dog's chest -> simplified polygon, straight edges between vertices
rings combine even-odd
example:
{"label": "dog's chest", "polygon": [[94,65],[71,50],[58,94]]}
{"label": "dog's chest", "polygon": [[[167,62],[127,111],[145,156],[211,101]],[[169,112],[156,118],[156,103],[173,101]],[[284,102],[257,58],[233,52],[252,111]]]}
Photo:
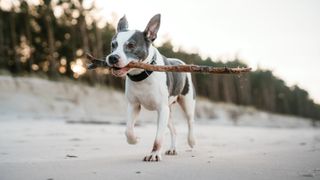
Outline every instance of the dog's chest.
{"label": "dog's chest", "polygon": [[140,82],[136,82],[130,81],[128,78],[126,81],[126,94],[127,98],[130,103],[136,103],[140,104],[144,107],[149,110],[158,110],[156,109],[162,106],[159,106],[163,103],[167,103],[168,99],[168,91],[166,83],[166,74],[162,72],[155,72],[146,79]]}

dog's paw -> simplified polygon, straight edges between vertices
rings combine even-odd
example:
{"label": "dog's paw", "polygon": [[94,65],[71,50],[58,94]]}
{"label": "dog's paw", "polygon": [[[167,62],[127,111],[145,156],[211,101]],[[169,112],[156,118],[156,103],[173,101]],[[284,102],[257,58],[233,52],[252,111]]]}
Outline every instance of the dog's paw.
{"label": "dog's paw", "polygon": [[161,161],[162,159],[162,158],[159,152],[153,151],[155,152],[150,152],[152,153],[148,155],[143,158],[143,161],[150,162]]}
{"label": "dog's paw", "polygon": [[138,143],[138,139],[133,133],[129,133],[128,131],[124,134],[126,134],[128,144],[137,144]]}
{"label": "dog's paw", "polygon": [[177,155],[177,151],[174,149],[170,149],[166,151],[165,154],[166,155],[173,155],[171,156],[176,155]]}
{"label": "dog's paw", "polygon": [[196,144],[195,139],[192,135],[189,135],[188,139],[188,143],[191,148],[193,148],[195,145]]}
{"label": "dog's paw", "polygon": [[128,144],[132,144],[133,145],[138,143],[138,138],[136,137],[127,137],[127,140]]}

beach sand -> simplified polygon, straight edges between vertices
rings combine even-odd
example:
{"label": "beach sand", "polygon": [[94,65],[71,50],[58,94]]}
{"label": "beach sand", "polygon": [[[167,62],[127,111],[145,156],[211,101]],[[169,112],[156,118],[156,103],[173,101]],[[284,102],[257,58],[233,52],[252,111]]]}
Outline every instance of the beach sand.
{"label": "beach sand", "polygon": [[[210,124],[195,124],[196,147],[192,150],[188,147],[186,138],[187,128],[183,122],[177,124],[178,138],[178,156],[168,156],[162,155],[163,160],[159,162],[143,162],[142,159],[151,149],[156,129],[155,123],[143,125],[136,128],[137,135],[140,137],[138,145],[127,145],[124,134],[125,126],[110,124],[71,124],[61,120],[25,119],[24,120],[0,121],[0,180],[7,180],[90,180],[101,179],[106,180],[133,179],[174,179],[192,179],[245,180],[264,180],[320,179],[320,129],[307,128],[298,129],[222,126]],[[165,139],[164,150],[169,147],[169,134],[167,131]]]}

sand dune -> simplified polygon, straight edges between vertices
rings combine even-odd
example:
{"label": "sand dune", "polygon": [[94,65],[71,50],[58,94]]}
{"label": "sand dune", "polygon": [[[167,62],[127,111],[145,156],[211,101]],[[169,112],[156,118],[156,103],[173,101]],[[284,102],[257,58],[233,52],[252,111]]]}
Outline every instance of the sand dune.
{"label": "sand dune", "polygon": [[[0,120],[15,119],[23,119],[27,118],[34,119],[51,119],[56,120],[58,119],[75,122],[97,122],[121,124],[125,123],[126,113],[126,101],[123,93],[109,88],[99,86],[91,87],[80,83],[70,82],[55,82],[37,78],[24,77],[15,78],[8,76],[0,76]],[[198,96],[196,108],[196,121],[207,123],[207,122],[222,125],[230,125],[264,127],[284,127],[289,128],[311,127],[312,123],[310,119],[274,114],[257,110],[251,107],[244,107],[221,103],[213,103]],[[140,122],[154,122],[155,112],[150,112],[143,109],[142,113],[139,117]],[[175,106],[173,118],[182,123],[184,118],[179,107]]]}

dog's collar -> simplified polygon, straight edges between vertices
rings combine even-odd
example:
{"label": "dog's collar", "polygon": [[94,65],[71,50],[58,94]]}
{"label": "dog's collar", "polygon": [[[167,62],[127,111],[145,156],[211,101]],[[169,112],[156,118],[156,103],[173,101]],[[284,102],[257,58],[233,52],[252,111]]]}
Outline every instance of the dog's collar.
{"label": "dog's collar", "polygon": [[[149,77],[153,72],[154,71],[145,70],[140,73],[135,75],[133,75],[127,74],[128,78],[133,81],[138,82],[143,80]],[[152,58],[152,60],[150,64],[154,65],[155,63],[156,65],[156,54],[155,52]]]}

